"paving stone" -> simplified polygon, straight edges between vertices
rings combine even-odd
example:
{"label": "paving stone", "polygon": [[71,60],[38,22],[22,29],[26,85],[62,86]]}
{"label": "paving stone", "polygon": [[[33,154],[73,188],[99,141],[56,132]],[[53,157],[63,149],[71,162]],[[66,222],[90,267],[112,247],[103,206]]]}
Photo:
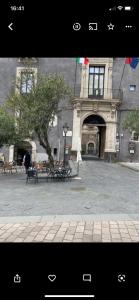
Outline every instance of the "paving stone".
{"label": "paving stone", "polygon": [[86,225],[85,228],[85,230],[92,230],[93,232],[93,226],[91,225]]}
{"label": "paving stone", "polygon": [[130,230],[129,228],[128,232],[130,235],[131,236],[138,236],[138,232],[133,230]]}
{"label": "paving stone", "polygon": [[71,222],[63,222],[61,226],[64,227],[69,227],[70,223]]}
{"label": "paving stone", "polygon": [[63,242],[71,243],[71,240],[68,240],[64,239]]}
{"label": "paving stone", "polygon": [[43,241],[44,239],[44,235],[37,235],[36,238],[35,236],[33,240],[36,241]]}
{"label": "paving stone", "polygon": [[128,233],[128,229],[120,229],[120,231],[119,229],[120,233]]}
{"label": "paving stone", "polygon": [[85,234],[83,236],[83,242],[92,242],[93,241],[93,237],[91,235]]}
{"label": "paving stone", "polygon": [[107,242],[111,242],[111,239],[102,239],[102,242],[107,243]]}
{"label": "paving stone", "polygon": [[131,236],[131,240],[134,241],[138,241],[139,243],[139,236]]}
{"label": "paving stone", "polygon": [[91,235],[93,234],[93,231],[91,230],[84,230],[84,234]]}
{"label": "paving stone", "polygon": [[56,237],[64,237],[66,233],[62,231],[58,231],[56,234]]}
{"label": "paving stone", "polygon": [[26,238],[28,235],[28,233],[21,233],[19,236],[19,238]]}
{"label": "paving stone", "polygon": [[111,236],[108,234],[102,234],[102,239],[111,239]]}
{"label": "paving stone", "polygon": [[131,242],[133,241],[129,238],[123,238],[122,236],[122,241],[125,242]]}
{"label": "paving stone", "polygon": [[47,220],[46,225],[51,226],[55,225],[54,224],[54,221],[48,221]]}
{"label": "paving stone", "polygon": [[68,228],[69,227],[64,228],[66,227],[59,227],[61,228],[57,231],[62,232],[66,232]]}
{"label": "paving stone", "polygon": [[48,231],[50,234],[55,234],[59,231],[58,230],[54,230],[52,229]]}
{"label": "paving stone", "polygon": [[77,226],[77,222],[73,222],[71,221],[69,225],[70,226],[75,226],[73,227]]}
{"label": "paving stone", "polygon": [[78,238],[74,238],[73,241],[74,242],[82,242],[82,239]]}
{"label": "paving stone", "polygon": [[43,242],[46,243],[52,243],[54,241],[50,239],[44,239]]}
{"label": "paving stone", "polygon": [[34,237],[39,233],[35,231],[32,231],[28,233],[28,236],[30,237]]}
{"label": "paving stone", "polygon": [[71,229],[67,230],[66,235],[74,235],[75,233],[75,229],[73,230],[69,230]]}
{"label": "paving stone", "polygon": [[120,234],[118,233],[111,233],[111,237],[114,238],[120,238]]}
{"label": "paving stone", "polygon": [[16,231],[16,230],[15,226],[14,228],[13,227],[9,228],[6,232],[12,233],[12,232]]}
{"label": "paving stone", "polygon": [[102,227],[109,227],[109,222],[107,221],[102,221]]}
{"label": "paving stone", "polygon": [[84,226],[77,226],[76,228],[76,232],[82,233],[83,231],[84,233]]}
{"label": "paving stone", "polygon": [[70,235],[66,234],[64,238],[64,239],[72,241],[70,240],[73,240],[74,236],[72,235]]}
{"label": "paving stone", "polygon": [[101,242],[102,241],[102,237],[98,235],[93,235],[93,242],[95,241],[98,242],[96,241]]}
{"label": "paving stone", "polygon": [[53,242],[62,242],[63,241],[63,237],[55,237],[53,240]]}
{"label": "paving stone", "polygon": [[8,242],[13,242],[15,239],[15,237],[9,236],[8,239],[7,237],[5,241]]}
{"label": "paving stone", "polygon": [[32,235],[32,237],[28,236],[28,237],[24,239],[24,242],[33,242],[34,238]]}
{"label": "paving stone", "polygon": [[13,225],[13,227],[17,227],[17,228],[21,226],[21,224],[19,223],[17,223]]}
{"label": "paving stone", "polygon": [[24,238],[17,238],[13,241],[16,242],[23,242],[24,240]]}
{"label": "paving stone", "polygon": [[130,235],[126,233],[120,233],[121,237],[124,238],[130,238]]}
{"label": "paving stone", "polygon": [[5,232],[5,230],[0,230],[0,236],[4,234]]}
{"label": "paving stone", "polygon": [[11,222],[10,224],[8,223],[6,224],[1,228],[4,230],[9,229],[11,226],[12,228],[12,226]]}
{"label": "paving stone", "polygon": [[112,238],[112,240],[110,241],[117,243],[118,242],[122,242],[122,239],[120,238]]}
{"label": "paving stone", "polygon": [[0,238],[4,239],[8,238],[11,234],[12,233],[5,233],[7,232],[3,233],[0,237]]}
{"label": "paving stone", "polygon": [[53,240],[53,239],[55,236],[55,234],[48,234],[50,233],[47,234],[45,239],[49,240]]}
{"label": "paving stone", "polygon": [[75,232],[74,239],[79,239],[77,238],[81,239],[83,237],[83,233],[77,232],[76,234]]}

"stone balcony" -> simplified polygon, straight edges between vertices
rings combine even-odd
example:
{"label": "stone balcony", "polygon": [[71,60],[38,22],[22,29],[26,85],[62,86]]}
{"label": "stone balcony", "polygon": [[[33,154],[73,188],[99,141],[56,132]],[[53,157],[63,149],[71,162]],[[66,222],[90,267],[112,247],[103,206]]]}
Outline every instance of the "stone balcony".
{"label": "stone balcony", "polygon": [[92,91],[91,89],[85,88],[80,88],[76,87],[74,90],[74,98],[75,102],[78,101],[82,102],[86,101],[93,102],[101,102],[102,100],[103,104],[105,102],[116,102],[120,104],[123,98],[123,91],[120,89],[96,89]]}

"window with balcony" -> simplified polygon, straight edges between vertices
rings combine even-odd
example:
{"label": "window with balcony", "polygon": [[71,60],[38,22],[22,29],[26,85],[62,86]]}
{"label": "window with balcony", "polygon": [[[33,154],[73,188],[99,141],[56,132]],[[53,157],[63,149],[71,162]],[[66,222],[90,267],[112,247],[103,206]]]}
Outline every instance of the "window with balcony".
{"label": "window with balcony", "polygon": [[25,71],[21,72],[21,81],[20,90],[21,94],[25,94],[30,93],[33,87],[34,83],[34,76],[33,72],[23,72]]}
{"label": "window with balcony", "polygon": [[95,97],[99,98],[103,98],[104,92],[104,79],[105,71],[105,67],[99,66],[90,66],[89,69],[89,80],[88,97],[91,98]]}

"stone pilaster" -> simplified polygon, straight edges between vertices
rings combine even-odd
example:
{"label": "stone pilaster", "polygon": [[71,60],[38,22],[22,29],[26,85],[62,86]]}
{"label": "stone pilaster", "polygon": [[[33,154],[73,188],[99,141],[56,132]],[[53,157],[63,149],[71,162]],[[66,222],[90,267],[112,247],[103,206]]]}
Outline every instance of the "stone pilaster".
{"label": "stone pilaster", "polygon": [[74,151],[78,151],[79,149],[79,138],[81,142],[80,121],[80,104],[78,103],[76,104],[74,104],[73,117],[73,128],[72,143],[72,150]]}

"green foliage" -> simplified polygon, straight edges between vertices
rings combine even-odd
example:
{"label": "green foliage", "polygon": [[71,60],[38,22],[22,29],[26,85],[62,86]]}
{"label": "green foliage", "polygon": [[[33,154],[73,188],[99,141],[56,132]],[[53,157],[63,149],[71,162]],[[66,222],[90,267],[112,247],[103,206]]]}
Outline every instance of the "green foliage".
{"label": "green foliage", "polygon": [[25,94],[17,93],[14,95],[9,97],[7,104],[13,113],[17,112],[16,120],[18,131],[23,138],[33,138],[37,137],[39,141],[41,146],[45,149],[48,155],[51,162],[54,162],[51,154],[51,150],[48,139],[48,135],[51,128],[51,123],[53,122],[54,118],[59,112],[59,105],[60,101],[65,99],[67,96],[70,100],[72,97],[72,93],[70,88],[65,82],[64,78],[57,74],[48,74],[50,75],[42,74],[37,75],[37,82],[33,86],[32,90],[28,93]]}
{"label": "green foliage", "polygon": [[10,145],[19,142],[20,139],[17,132],[16,131],[15,123],[15,119],[10,115],[9,114],[2,106],[0,109],[0,147],[2,147],[4,145]]}
{"label": "green foliage", "polygon": [[137,109],[134,111],[129,113],[126,118],[124,122],[123,123],[123,128],[127,129],[131,129],[133,131],[139,132],[139,109]]}

